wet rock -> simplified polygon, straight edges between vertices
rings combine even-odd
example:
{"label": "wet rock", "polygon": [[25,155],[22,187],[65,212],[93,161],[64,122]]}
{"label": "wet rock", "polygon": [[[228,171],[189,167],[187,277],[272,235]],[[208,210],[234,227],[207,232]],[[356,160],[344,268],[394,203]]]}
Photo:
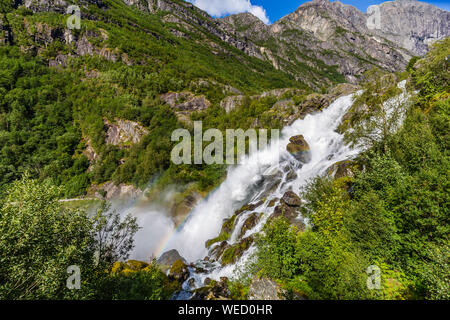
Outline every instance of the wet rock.
{"label": "wet rock", "polygon": [[157,259],[157,263],[161,265],[172,266],[177,260],[181,260],[182,262],[186,264],[187,263],[185,259],[181,256],[177,250],[173,249],[162,254],[158,260]]}
{"label": "wet rock", "polygon": [[292,207],[288,205],[284,202],[283,201],[277,206],[276,206],[272,215],[270,218],[272,220],[281,217],[283,217],[289,221],[289,223],[295,226],[300,230],[304,230],[305,229],[305,225],[303,221],[299,219],[299,214],[300,214],[297,207]]}
{"label": "wet rock", "polygon": [[228,286],[228,278],[224,277],[220,277],[220,281],[214,281],[209,278],[205,279],[205,287],[194,290],[194,294],[191,300],[228,300],[230,293]]}
{"label": "wet rock", "polygon": [[245,235],[247,231],[253,229],[258,223],[261,216],[261,214],[257,213],[253,213],[249,215],[242,226],[240,233],[239,238],[241,238]]}
{"label": "wet rock", "polygon": [[254,241],[254,237],[250,236],[241,240],[240,242],[230,246],[227,246],[222,255],[220,261],[223,266],[231,264],[237,262],[242,256],[247,249],[252,245]]}
{"label": "wet rock", "polygon": [[286,148],[288,152],[294,156],[298,161],[305,163],[307,163],[311,161],[311,152],[309,144],[306,141],[303,136],[304,135],[297,135],[299,136],[294,136],[290,138],[290,142],[287,146]]}
{"label": "wet rock", "polygon": [[274,206],[277,202],[278,201],[280,200],[276,198],[274,199],[273,199],[269,202],[268,207],[270,208],[274,207]]}
{"label": "wet rock", "polygon": [[263,201],[260,201],[256,203],[253,203],[245,205],[240,209],[235,212],[235,215],[239,215],[244,212],[248,211],[252,211],[254,210],[263,204]]}
{"label": "wet rock", "polygon": [[196,279],[192,278],[188,280],[188,284],[191,289],[195,288],[195,280]]}
{"label": "wet rock", "polygon": [[172,266],[169,272],[169,278],[179,281],[181,283],[185,282],[188,278],[189,276],[189,270],[187,265],[180,259],[176,261],[175,261]]}
{"label": "wet rock", "polygon": [[282,198],[282,201],[286,204],[291,207],[300,207],[302,202],[299,196],[292,191],[287,191]]}
{"label": "wet rock", "polygon": [[249,300],[284,300],[283,295],[284,297],[284,292],[278,284],[274,280],[266,278],[260,278],[255,276],[252,281],[249,291]]}
{"label": "wet rock", "polygon": [[210,279],[212,278],[207,277],[204,281],[204,286],[209,286],[212,280]]}
{"label": "wet rock", "polygon": [[228,242],[226,241],[222,241],[220,244],[215,246],[210,252],[211,256],[215,258],[215,259],[219,259],[220,257],[227,247],[229,247]]}
{"label": "wet rock", "polygon": [[233,230],[237,215],[236,214],[231,217],[231,218],[223,220],[223,223],[221,231],[218,237],[209,240],[205,243],[205,247],[208,248],[212,246],[214,244],[221,241],[227,241],[230,237]]}
{"label": "wet rock", "polygon": [[286,177],[286,181],[289,182],[296,180],[298,177],[297,173],[293,170],[290,170],[287,175]]}

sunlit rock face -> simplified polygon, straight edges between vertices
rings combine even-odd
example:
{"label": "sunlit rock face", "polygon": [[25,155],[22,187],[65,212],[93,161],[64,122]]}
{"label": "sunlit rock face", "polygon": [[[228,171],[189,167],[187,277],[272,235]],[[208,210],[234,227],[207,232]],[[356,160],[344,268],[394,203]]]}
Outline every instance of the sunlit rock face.
{"label": "sunlit rock face", "polygon": [[375,31],[379,34],[417,55],[423,55],[427,53],[429,44],[437,40],[450,36],[449,22],[450,20],[450,12],[438,8],[427,3],[411,0],[398,0],[382,3],[371,10],[380,10],[380,22]]}

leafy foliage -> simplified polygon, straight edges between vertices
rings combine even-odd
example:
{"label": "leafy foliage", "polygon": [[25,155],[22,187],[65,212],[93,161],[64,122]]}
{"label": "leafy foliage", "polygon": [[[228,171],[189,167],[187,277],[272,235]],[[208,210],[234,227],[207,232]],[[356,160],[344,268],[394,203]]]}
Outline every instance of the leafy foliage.
{"label": "leafy foliage", "polygon": [[[256,268],[268,276],[282,281],[290,291],[314,299],[447,299],[450,283],[448,245],[450,232],[448,183],[449,179],[448,136],[449,111],[448,80],[448,57],[450,53],[447,39],[435,45],[427,57],[412,63],[409,69],[411,90],[419,90],[413,105],[398,106],[407,110],[405,120],[399,130],[384,130],[373,142],[372,146],[356,160],[363,169],[353,178],[341,178],[333,181],[327,178],[317,178],[307,187],[303,196],[306,201],[302,211],[311,220],[311,228],[303,232],[294,229],[285,221],[279,220],[267,225],[258,246]],[[359,120],[369,123],[378,117],[384,101],[397,93],[397,77],[385,76],[365,86],[366,92],[356,100],[356,106],[366,105],[358,111],[353,109],[354,122],[358,127]],[[368,290],[366,284],[366,268],[376,264],[381,270],[381,290]],[[359,138],[365,139],[364,132],[373,128],[361,128]]]}

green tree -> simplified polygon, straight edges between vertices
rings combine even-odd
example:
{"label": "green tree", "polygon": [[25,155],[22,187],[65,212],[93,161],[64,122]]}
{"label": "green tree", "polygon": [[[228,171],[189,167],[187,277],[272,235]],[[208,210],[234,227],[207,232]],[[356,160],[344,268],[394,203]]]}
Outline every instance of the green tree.
{"label": "green tree", "polygon": [[[122,220],[117,213],[109,211],[104,207],[92,218],[86,212],[67,208],[58,200],[64,190],[47,181],[41,182],[25,176],[20,180],[16,181],[7,189],[4,197],[0,199],[0,299],[82,299],[96,297],[99,285],[109,276],[107,271],[115,260],[126,259],[133,246],[133,237],[138,228],[135,219],[128,217]],[[67,268],[73,265],[80,267],[82,284],[80,290],[70,290],[66,288]]]}

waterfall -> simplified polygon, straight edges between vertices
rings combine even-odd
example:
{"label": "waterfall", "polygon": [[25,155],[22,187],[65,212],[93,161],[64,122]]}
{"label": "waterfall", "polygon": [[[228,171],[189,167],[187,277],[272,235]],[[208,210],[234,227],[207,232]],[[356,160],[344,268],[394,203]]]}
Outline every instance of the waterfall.
{"label": "waterfall", "polygon": [[[353,149],[345,145],[343,136],[335,131],[343,119],[342,118],[352,105],[354,95],[348,95],[338,99],[327,108],[320,112],[308,115],[303,119],[299,119],[289,126],[284,128],[279,141],[273,143],[267,148],[249,156],[243,164],[230,168],[226,179],[217,190],[196,206],[182,228],[175,233],[168,243],[165,249],[177,249],[183,257],[192,262],[203,258],[208,255],[208,250],[204,245],[206,241],[219,235],[224,219],[232,217],[235,211],[248,203],[255,203],[259,201],[260,205],[252,211],[264,213],[256,227],[247,232],[246,236],[259,232],[272,212],[268,207],[268,203],[274,199],[280,199],[287,190],[299,191],[310,179],[325,173],[327,169],[335,163],[352,158],[359,153],[359,149]],[[296,135],[303,135],[310,146],[312,157],[310,162],[302,166],[285,150],[290,138]],[[229,240],[231,244],[237,241],[241,226],[250,212],[241,214],[235,223],[234,231]],[[230,275],[235,266],[228,266],[214,271],[209,276],[214,277]],[[274,176],[279,177],[280,181],[274,190],[269,181],[273,181]],[[296,174],[296,179],[289,181],[288,176],[293,170]],[[273,189],[268,190],[269,184]]]}

